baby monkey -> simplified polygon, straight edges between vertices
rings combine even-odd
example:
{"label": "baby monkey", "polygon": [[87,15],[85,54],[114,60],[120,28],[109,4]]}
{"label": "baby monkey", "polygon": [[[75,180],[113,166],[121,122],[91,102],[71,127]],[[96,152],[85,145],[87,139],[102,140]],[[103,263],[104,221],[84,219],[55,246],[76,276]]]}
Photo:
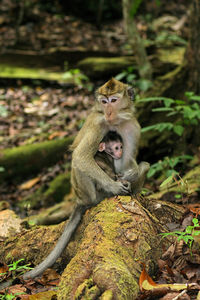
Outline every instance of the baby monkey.
{"label": "baby monkey", "polygon": [[116,173],[114,166],[114,160],[117,160],[121,158],[123,153],[123,148],[122,139],[120,135],[116,132],[112,131],[109,131],[107,135],[105,136],[101,142],[100,142],[98,151],[95,156],[95,161],[104,172],[115,181],[119,179],[119,177]]}

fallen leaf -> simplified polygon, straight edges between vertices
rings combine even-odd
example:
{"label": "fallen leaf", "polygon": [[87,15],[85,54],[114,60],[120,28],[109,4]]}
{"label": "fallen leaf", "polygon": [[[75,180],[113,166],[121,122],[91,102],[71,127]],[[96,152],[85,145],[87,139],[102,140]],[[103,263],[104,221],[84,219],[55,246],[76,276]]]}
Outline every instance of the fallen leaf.
{"label": "fallen leaf", "polygon": [[19,188],[20,190],[24,190],[31,189],[38,181],[39,183],[40,178],[38,177],[31,179],[20,185]]}
{"label": "fallen leaf", "polygon": [[47,138],[50,140],[54,139],[56,137],[62,137],[66,136],[66,131],[61,131],[59,132],[54,132]]}
{"label": "fallen leaf", "polygon": [[0,263],[0,277],[1,281],[5,279],[7,277],[7,273],[9,269],[7,265],[5,264]]}
{"label": "fallen leaf", "polygon": [[168,288],[171,290],[179,291],[182,290],[187,289],[194,286],[195,285],[194,283],[190,284],[181,284],[177,283],[169,284],[156,284],[153,280],[148,274],[145,269],[145,265],[140,276],[139,281],[140,290],[142,291],[146,290],[150,290],[164,288]]}
{"label": "fallen leaf", "polygon": [[28,299],[31,300],[49,300],[53,299],[56,295],[56,291],[45,291],[47,292],[43,292],[32,295],[30,295]]}

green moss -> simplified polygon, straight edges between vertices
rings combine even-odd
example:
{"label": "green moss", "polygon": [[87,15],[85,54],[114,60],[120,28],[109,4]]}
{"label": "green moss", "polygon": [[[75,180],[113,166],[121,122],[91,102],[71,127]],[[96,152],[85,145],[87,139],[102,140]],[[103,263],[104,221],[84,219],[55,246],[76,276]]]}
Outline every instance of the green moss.
{"label": "green moss", "polygon": [[48,290],[50,291],[47,291],[39,293],[33,295],[29,295],[28,298],[30,300],[50,300],[57,299],[56,294],[57,294],[56,291]]}
{"label": "green moss", "polygon": [[90,277],[90,279],[86,279],[77,289],[75,295],[75,300],[89,300],[98,299],[96,298],[100,295],[100,291],[99,289],[95,284],[94,286],[93,281]]}
{"label": "green moss", "polygon": [[69,193],[71,185],[70,182],[70,173],[66,174],[65,173],[57,176],[54,180],[50,182],[49,187],[47,190],[44,194],[44,203],[49,205],[49,202],[53,202],[53,203],[62,201],[63,197],[67,194]]}
{"label": "green moss", "polygon": [[67,148],[71,143],[73,139],[69,137],[66,138],[38,143],[31,145],[27,145],[14,148],[10,149],[5,149],[1,151],[0,158],[0,166],[4,167],[5,171],[0,173],[0,183],[4,178],[18,177],[16,178],[22,177],[25,175],[37,173],[39,171],[44,167],[50,166],[52,165],[62,158]]}
{"label": "green moss", "polygon": [[[93,279],[93,285],[98,287],[101,291],[105,291],[109,290],[108,299],[129,300],[137,296],[139,288],[138,281],[141,271],[141,266],[137,260],[140,259],[141,250],[143,253],[142,261],[149,263],[150,259],[151,248],[152,242],[149,237],[145,239],[146,235],[154,230],[153,225],[145,224],[142,215],[142,211],[138,202],[130,197],[118,197],[118,199],[107,199],[103,201],[91,210],[89,214],[89,221],[86,213],[85,219],[87,219],[87,226],[83,234],[83,239],[79,249],[75,256],[70,262],[62,275],[60,285],[60,289],[58,293],[58,300],[71,299],[76,288],[87,278]],[[135,238],[131,239],[127,238],[130,231]],[[140,236],[143,229],[145,229],[144,238]]]}
{"label": "green moss", "polygon": [[93,285],[93,281],[91,278],[86,280],[77,288],[75,295],[75,299],[77,300],[81,299],[82,295],[86,292],[85,291]]}
{"label": "green moss", "polygon": [[164,48],[158,49],[158,58],[164,63],[174,63],[172,64],[178,65],[182,64],[184,57],[186,48],[184,47],[175,47],[173,48],[168,49]]}
{"label": "green moss", "polygon": [[112,300],[113,298],[113,294],[112,290],[106,290],[101,296],[99,299],[102,300]]}
{"label": "green moss", "polygon": [[49,186],[46,190],[46,184],[44,187],[44,185],[40,187],[33,193],[27,196],[18,203],[17,204],[18,207],[22,209],[27,208],[36,209],[41,207],[41,203],[43,204],[42,205],[47,207],[51,205],[62,201],[65,195],[69,193],[71,185],[70,182],[70,173],[66,174],[66,173],[62,174],[61,174],[56,177],[49,183]]}
{"label": "green moss", "polygon": [[71,73],[71,77],[65,78],[63,73],[59,72],[55,72],[43,69],[30,68],[26,67],[7,66],[2,64],[0,64],[0,78],[12,78],[21,79],[19,78],[26,79],[33,79],[50,80],[57,81],[61,82],[74,83],[74,77]]}
{"label": "green moss", "polygon": [[100,76],[100,74],[105,73],[114,74],[121,71],[122,69],[133,65],[135,61],[133,57],[129,56],[125,56],[123,57],[92,57],[86,58],[82,60],[78,63],[78,67],[84,71],[85,73],[94,77]]}

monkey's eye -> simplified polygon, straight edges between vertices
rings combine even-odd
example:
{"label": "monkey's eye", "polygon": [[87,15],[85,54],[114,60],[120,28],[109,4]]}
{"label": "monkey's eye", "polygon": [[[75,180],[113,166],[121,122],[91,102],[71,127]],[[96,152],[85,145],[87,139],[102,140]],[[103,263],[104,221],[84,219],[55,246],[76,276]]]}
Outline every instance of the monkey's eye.
{"label": "monkey's eye", "polygon": [[116,146],[115,150],[119,150],[119,148],[120,147]]}
{"label": "monkey's eye", "polygon": [[105,104],[109,101],[108,100],[104,98],[100,100],[102,101],[101,102],[104,104]]}
{"label": "monkey's eye", "polygon": [[110,100],[113,104],[115,102],[119,99],[115,97],[111,97]]}

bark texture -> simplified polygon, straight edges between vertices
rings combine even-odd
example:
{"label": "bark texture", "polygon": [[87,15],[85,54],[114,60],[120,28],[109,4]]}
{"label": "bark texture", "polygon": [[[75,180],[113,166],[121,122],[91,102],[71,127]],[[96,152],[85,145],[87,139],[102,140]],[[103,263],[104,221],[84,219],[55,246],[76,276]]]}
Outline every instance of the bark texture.
{"label": "bark texture", "polygon": [[200,0],[193,0],[192,3],[192,9],[190,19],[190,42],[188,47],[187,56],[188,63],[189,69],[189,79],[190,87],[196,94],[200,94],[200,79],[199,81],[200,75],[200,29],[199,31],[200,25]]}

